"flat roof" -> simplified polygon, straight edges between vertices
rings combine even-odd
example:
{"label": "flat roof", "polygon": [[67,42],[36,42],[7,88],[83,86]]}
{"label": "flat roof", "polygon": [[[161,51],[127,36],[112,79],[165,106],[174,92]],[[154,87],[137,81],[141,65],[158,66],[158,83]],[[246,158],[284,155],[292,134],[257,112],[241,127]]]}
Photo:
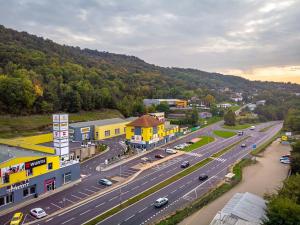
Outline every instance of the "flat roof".
{"label": "flat roof", "polygon": [[70,127],[77,128],[85,127],[90,126],[102,126],[112,124],[114,124],[126,122],[130,122],[136,119],[138,117],[130,117],[125,119],[121,118],[114,118],[110,119],[98,120],[82,122],[73,123],[69,124]]}
{"label": "flat roof", "polygon": [[27,150],[21,148],[4,145],[0,144],[0,163],[2,163],[9,160],[10,159],[19,157],[34,156],[51,156],[51,154],[44,153],[35,151]]}

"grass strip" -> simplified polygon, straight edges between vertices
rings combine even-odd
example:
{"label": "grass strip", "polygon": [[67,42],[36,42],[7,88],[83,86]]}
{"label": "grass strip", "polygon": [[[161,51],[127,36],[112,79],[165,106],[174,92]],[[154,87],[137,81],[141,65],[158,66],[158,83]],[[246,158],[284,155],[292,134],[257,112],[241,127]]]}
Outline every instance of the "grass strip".
{"label": "grass strip", "polygon": [[205,145],[210,143],[214,141],[215,139],[213,137],[207,136],[201,136],[201,138],[200,136],[201,140],[184,148],[183,151],[189,152],[194,150]]}
{"label": "grass strip", "polygon": [[268,126],[259,130],[259,132],[265,132],[270,129],[270,128],[274,126],[274,124],[269,126]]}
{"label": "grass strip", "polygon": [[217,136],[218,136],[222,138],[229,138],[237,134],[235,133],[237,132],[232,131],[216,130],[214,130],[213,133]]}
{"label": "grass strip", "polygon": [[[207,164],[214,160],[211,158],[207,158],[187,168],[181,172],[180,172],[160,183],[135,196],[131,198],[117,206],[105,212],[88,222],[84,223],[86,225],[93,225],[98,223],[111,216],[133,204],[154,193],[161,189],[178,180],[188,175],[202,167]],[[232,144],[226,148],[226,152],[227,151],[240,143],[242,141],[239,141]],[[223,152],[224,150],[225,149],[221,150]]]}
{"label": "grass strip", "polygon": [[225,125],[222,127],[226,129],[239,130],[248,128],[254,124],[237,124],[239,125],[231,126]]}
{"label": "grass strip", "polygon": [[199,199],[194,201],[186,207],[182,209],[178,210],[174,213],[166,218],[160,221],[157,225],[174,225],[179,223],[208,204],[224,194],[238,184],[242,179],[242,169],[247,166],[253,163],[253,161],[249,159],[244,159],[239,162],[233,167],[233,172],[235,176],[230,183],[224,183],[216,188],[212,190]]}
{"label": "grass strip", "polygon": [[281,131],[278,131],[273,137],[263,144],[261,145],[250,153],[254,156],[258,156],[258,154],[262,152],[273,142],[279,137],[280,137]]}

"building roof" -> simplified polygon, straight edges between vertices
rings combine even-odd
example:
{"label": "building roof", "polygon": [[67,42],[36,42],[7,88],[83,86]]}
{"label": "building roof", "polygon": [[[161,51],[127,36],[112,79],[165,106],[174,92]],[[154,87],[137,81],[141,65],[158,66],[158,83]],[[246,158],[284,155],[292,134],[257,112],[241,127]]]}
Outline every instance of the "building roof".
{"label": "building roof", "polygon": [[142,116],[128,124],[128,126],[146,127],[152,127],[157,126],[164,123],[163,121],[160,121],[152,116],[148,115],[144,115]]}
{"label": "building roof", "polygon": [[5,145],[0,144],[0,163],[2,163],[11,159],[12,158],[20,157],[33,156],[48,156],[52,154],[50,154],[34,151],[26,150],[21,148],[15,147],[13,147]]}
{"label": "building roof", "polygon": [[264,199],[256,195],[247,192],[245,193],[236,193],[229,201],[224,207],[215,217],[211,223],[211,225],[227,225],[248,224],[260,224],[265,216],[265,212],[266,204]]}
{"label": "building roof", "polygon": [[92,121],[80,122],[69,124],[70,127],[74,128],[78,128],[90,126],[101,126],[113,124],[128,122],[132,121],[138,117],[130,117],[125,119],[119,118],[114,118],[110,119],[98,120]]}

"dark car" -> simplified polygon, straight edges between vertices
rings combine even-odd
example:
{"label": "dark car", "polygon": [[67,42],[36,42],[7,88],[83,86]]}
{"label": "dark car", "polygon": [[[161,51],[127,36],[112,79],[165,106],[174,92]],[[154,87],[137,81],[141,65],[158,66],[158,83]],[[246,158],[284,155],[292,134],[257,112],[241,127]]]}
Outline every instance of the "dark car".
{"label": "dark car", "polygon": [[204,174],[201,174],[199,177],[200,182],[201,181],[205,181],[204,180],[208,179],[208,175]]}
{"label": "dark car", "polygon": [[181,168],[185,168],[189,167],[190,164],[189,161],[185,161],[181,164]]}
{"label": "dark car", "polygon": [[165,157],[166,156],[160,155],[162,154],[158,154],[154,156],[156,157],[154,158],[158,158],[161,159]]}

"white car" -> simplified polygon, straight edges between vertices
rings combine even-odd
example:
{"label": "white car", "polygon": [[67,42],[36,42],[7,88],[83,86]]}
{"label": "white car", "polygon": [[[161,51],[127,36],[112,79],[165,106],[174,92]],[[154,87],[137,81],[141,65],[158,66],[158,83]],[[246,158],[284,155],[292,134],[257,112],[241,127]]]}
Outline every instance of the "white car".
{"label": "white car", "polygon": [[255,126],[251,126],[250,129],[250,130],[254,130],[255,128]]}
{"label": "white car", "polygon": [[160,198],[155,201],[154,206],[157,208],[163,207],[162,206],[167,204],[168,203],[168,199],[164,197],[162,198]]}
{"label": "white car", "polygon": [[165,149],[165,152],[169,154],[175,154],[178,152],[176,150],[172,149]]}
{"label": "white car", "polygon": [[47,216],[47,213],[41,208],[35,208],[30,210],[30,214],[34,217],[39,219],[40,218]]}
{"label": "white car", "polygon": [[185,146],[182,144],[175,146],[174,149],[180,150],[184,148]]}

